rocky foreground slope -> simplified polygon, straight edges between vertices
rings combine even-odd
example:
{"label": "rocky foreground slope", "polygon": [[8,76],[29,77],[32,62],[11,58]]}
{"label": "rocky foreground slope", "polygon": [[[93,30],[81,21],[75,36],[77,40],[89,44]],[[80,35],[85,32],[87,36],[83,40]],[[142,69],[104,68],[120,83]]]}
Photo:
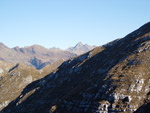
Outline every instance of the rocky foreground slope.
{"label": "rocky foreground slope", "polygon": [[[52,70],[56,69],[57,64],[54,65],[53,63],[52,67],[50,64],[49,66],[44,68],[41,70],[37,70],[35,69],[22,64],[18,64],[14,65],[15,64],[9,64],[5,62],[1,61],[0,62],[0,110],[5,107],[13,100],[20,95],[20,94],[25,87],[30,83],[43,77],[47,74],[51,72],[52,72]],[[50,67],[49,68],[49,69],[46,68]]]}
{"label": "rocky foreground slope", "polygon": [[5,108],[0,113],[123,113],[131,113],[135,112],[144,113],[142,112],[148,113],[147,109],[143,107],[148,106],[149,108],[150,98],[150,35],[150,23],[148,23],[121,39],[109,44],[102,47],[98,47],[91,51],[85,54],[65,62],[55,71],[47,76],[43,78],[28,85],[22,92],[18,98],[13,101]]}

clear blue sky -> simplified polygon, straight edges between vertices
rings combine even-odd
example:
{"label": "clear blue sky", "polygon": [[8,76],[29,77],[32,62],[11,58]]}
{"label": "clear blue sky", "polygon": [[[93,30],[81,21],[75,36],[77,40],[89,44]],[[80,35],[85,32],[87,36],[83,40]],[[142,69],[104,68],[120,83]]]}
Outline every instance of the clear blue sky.
{"label": "clear blue sky", "polygon": [[74,46],[78,41],[92,45],[101,45],[113,40],[117,38],[123,37],[139,27],[150,20],[150,0],[0,0],[0,42],[1,42],[10,47],[19,46],[21,47],[25,46],[29,46],[35,44],[39,44],[48,48],[55,46],[64,49],[70,46]]}

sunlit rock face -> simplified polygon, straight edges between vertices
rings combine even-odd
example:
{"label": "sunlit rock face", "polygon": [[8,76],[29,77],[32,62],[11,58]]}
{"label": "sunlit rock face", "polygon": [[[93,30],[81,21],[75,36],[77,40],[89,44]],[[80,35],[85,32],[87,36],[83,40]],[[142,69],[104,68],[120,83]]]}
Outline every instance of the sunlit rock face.
{"label": "sunlit rock face", "polygon": [[17,98],[25,87],[30,83],[34,81],[43,77],[48,72],[44,73],[46,72],[38,72],[40,71],[33,68],[26,66],[22,64],[14,64],[16,65],[5,63],[7,62],[0,61],[0,110],[1,110],[5,107],[12,101]]}

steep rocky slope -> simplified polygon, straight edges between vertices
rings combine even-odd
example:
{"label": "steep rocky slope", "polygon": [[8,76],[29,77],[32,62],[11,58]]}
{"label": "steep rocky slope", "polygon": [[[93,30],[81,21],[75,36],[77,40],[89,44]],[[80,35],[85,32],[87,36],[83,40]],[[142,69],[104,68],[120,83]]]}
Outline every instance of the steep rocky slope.
{"label": "steep rocky slope", "polygon": [[148,23],[123,38],[112,43],[106,46],[98,47],[91,51],[78,57],[74,58],[64,62],[59,68],[52,73],[43,78],[28,85],[22,92],[19,97],[10,103],[6,108],[1,111],[1,113],[109,113],[120,113],[122,112],[129,113],[141,111],[140,113],[144,112],[144,109],[148,113],[147,109],[143,106],[149,106],[150,100],[150,62],[150,23]]}
{"label": "steep rocky slope", "polygon": [[6,106],[8,105],[8,103],[15,99],[15,98],[19,96],[19,95],[26,86],[27,85],[32,82],[43,77],[47,74],[50,73],[50,70],[46,70],[43,72],[44,71],[33,69],[35,68],[28,67],[22,64],[16,64],[16,65],[5,63],[7,62],[0,61],[0,110]]}
{"label": "steep rocky slope", "polygon": [[66,50],[72,53],[76,53],[74,54],[80,55],[85,53],[95,48],[97,46],[91,46],[87,44],[83,45],[85,44],[82,44],[82,42],[80,42],[76,44],[75,47],[71,47]]}
{"label": "steep rocky slope", "polygon": [[25,66],[27,65],[19,64],[11,64],[1,61],[0,62],[0,110],[9,104],[9,102],[10,102],[20,95],[20,94],[25,87],[30,83],[43,77],[47,75],[53,71],[56,70],[59,65],[61,65],[62,62],[64,62],[64,60],[59,60],[54,63],[50,65],[51,64],[49,64],[43,68],[39,70],[37,70],[31,67]]}

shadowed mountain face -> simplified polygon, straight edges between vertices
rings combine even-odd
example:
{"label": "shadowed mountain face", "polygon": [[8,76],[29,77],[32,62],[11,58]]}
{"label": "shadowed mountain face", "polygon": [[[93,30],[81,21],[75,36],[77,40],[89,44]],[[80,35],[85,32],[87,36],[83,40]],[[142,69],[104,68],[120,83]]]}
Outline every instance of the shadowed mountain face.
{"label": "shadowed mountain face", "polygon": [[100,113],[104,112],[115,113],[119,113],[123,112],[127,113],[131,113],[135,111],[139,108],[144,110],[144,106],[149,106],[150,98],[149,100],[150,88],[150,72],[149,74],[150,66],[150,23],[147,23],[142,27],[123,38],[108,44],[107,46],[98,47],[87,53],[80,56],[64,62],[57,70],[43,78],[28,85],[22,92],[18,98],[10,103],[6,108],[1,111],[3,113]]}
{"label": "shadowed mountain face", "polygon": [[75,47],[71,47],[66,50],[72,53],[76,53],[74,54],[80,55],[89,51],[95,48],[97,46],[92,46],[85,44],[84,46],[80,41],[78,44],[77,43]]}
{"label": "shadowed mountain face", "polygon": [[150,103],[148,102],[147,104],[147,102],[144,104],[139,108],[138,109],[135,113],[150,113]]}
{"label": "shadowed mountain face", "polygon": [[7,47],[7,46],[3,45],[5,44],[0,43],[0,60],[10,63],[20,63],[24,64],[28,66],[35,67],[36,69],[40,69],[44,67],[48,64],[52,64],[57,61],[60,60],[65,60],[73,57],[77,55],[76,54],[68,52],[69,51],[65,51],[58,49],[48,49],[43,47],[39,45],[35,45],[23,48],[16,47],[12,49]]}

